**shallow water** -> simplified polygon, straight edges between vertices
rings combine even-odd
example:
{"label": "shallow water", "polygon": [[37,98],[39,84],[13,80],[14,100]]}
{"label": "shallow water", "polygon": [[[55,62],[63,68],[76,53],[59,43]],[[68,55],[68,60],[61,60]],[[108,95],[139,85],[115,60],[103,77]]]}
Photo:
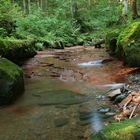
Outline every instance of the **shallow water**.
{"label": "shallow water", "polygon": [[38,53],[36,57],[24,62],[23,68],[25,76],[25,93],[12,105],[0,108],[0,122],[1,126],[0,131],[0,140],[86,140],[90,134],[99,131],[107,123],[112,119],[109,118],[102,113],[97,112],[98,108],[105,108],[109,107],[114,112],[116,108],[111,104],[105,96],[106,91],[111,87],[103,85],[112,84],[116,84],[125,82],[128,80],[124,77],[133,69],[124,67],[120,61],[116,60],[106,64],[102,64],[100,67],[96,66],[92,67],[79,67],[78,64],[83,64],[86,62],[98,60],[110,59],[110,56],[102,49],[96,49],[88,47],[87,48],[79,47],[70,48],[65,50],[47,50]]}
{"label": "shallow water", "polygon": [[96,61],[92,61],[80,63],[77,65],[81,66],[86,67],[98,66],[102,65],[102,61],[104,60],[94,60]]}

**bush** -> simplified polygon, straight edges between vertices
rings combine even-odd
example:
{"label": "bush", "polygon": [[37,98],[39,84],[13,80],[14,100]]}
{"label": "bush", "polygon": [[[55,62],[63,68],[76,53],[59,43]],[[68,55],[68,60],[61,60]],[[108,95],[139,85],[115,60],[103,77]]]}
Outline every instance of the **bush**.
{"label": "bush", "polygon": [[[0,3],[0,27],[1,31],[0,32],[0,36],[9,36],[16,31],[15,30],[16,22],[15,24],[16,18],[19,18],[17,17],[22,16],[20,8],[15,3],[15,5],[10,2],[10,0],[1,0]],[[3,33],[2,31],[3,28]]]}
{"label": "bush", "polygon": [[[59,42],[63,42],[63,44],[71,43],[73,44],[76,40],[77,36],[79,33],[79,28],[76,27],[74,21],[73,23],[70,19],[64,20],[58,19],[54,16],[46,16],[40,11],[36,11],[35,13],[28,15],[24,17],[19,18],[16,24],[17,25],[15,37],[22,37],[31,36],[39,42],[46,42],[50,45],[46,47],[57,48],[64,48],[58,44],[61,43]],[[57,43],[58,41],[59,43]]]}

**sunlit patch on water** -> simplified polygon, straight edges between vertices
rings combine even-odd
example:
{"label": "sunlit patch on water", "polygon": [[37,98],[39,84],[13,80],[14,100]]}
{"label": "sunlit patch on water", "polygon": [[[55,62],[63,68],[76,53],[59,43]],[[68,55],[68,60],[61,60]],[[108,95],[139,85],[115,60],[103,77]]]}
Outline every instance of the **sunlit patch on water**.
{"label": "sunlit patch on water", "polygon": [[77,65],[84,67],[98,66],[102,65],[103,60],[95,60],[97,61],[92,61],[80,63]]}

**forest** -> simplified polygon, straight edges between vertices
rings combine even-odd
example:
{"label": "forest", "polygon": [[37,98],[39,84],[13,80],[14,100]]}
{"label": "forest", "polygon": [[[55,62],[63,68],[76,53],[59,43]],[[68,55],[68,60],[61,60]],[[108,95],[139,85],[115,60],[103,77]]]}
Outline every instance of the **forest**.
{"label": "forest", "polygon": [[0,119],[1,126],[0,131],[0,140],[127,140],[140,140],[140,131],[139,127],[140,121],[140,32],[140,0],[0,0],[0,107],[1,114]]}

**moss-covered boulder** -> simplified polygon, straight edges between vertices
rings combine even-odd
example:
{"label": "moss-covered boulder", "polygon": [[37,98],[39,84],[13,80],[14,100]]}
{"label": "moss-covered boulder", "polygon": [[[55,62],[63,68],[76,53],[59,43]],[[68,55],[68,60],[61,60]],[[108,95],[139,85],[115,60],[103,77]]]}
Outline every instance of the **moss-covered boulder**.
{"label": "moss-covered boulder", "polygon": [[108,49],[110,53],[111,54],[115,54],[115,52],[117,48],[117,39],[120,33],[120,30],[116,29],[114,30],[113,30],[107,33],[106,36],[105,42],[107,50]]}
{"label": "moss-covered boulder", "polygon": [[0,38],[0,55],[9,59],[13,61],[20,59],[22,59],[32,57],[36,54],[35,45],[35,41],[31,39],[23,40],[12,38]]}
{"label": "moss-covered boulder", "polygon": [[24,90],[24,86],[23,75],[22,70],[15,64],[4,58],[0,58],[0,105],[8,104],[14,101],[16,98],[17,97],[22,94]]}
{"label": "moss-covered boulder", "polygon": [[119,57],[123,57],[126,63],[131,66],[140,66],[140,21],[134,21],[134,22],[127,26],[120,34],[117,41],[117,48],[116,53]]}
{"label": "moss-covered boulder", "polygon": [[139,140],[140,138],[140,117],[136,117],[138,118],[134,118],[130,120],[123,121],[118,123],[114,123],[110,124],[107,126],[101,131],[93,135],[88,139],[91,140]]}

